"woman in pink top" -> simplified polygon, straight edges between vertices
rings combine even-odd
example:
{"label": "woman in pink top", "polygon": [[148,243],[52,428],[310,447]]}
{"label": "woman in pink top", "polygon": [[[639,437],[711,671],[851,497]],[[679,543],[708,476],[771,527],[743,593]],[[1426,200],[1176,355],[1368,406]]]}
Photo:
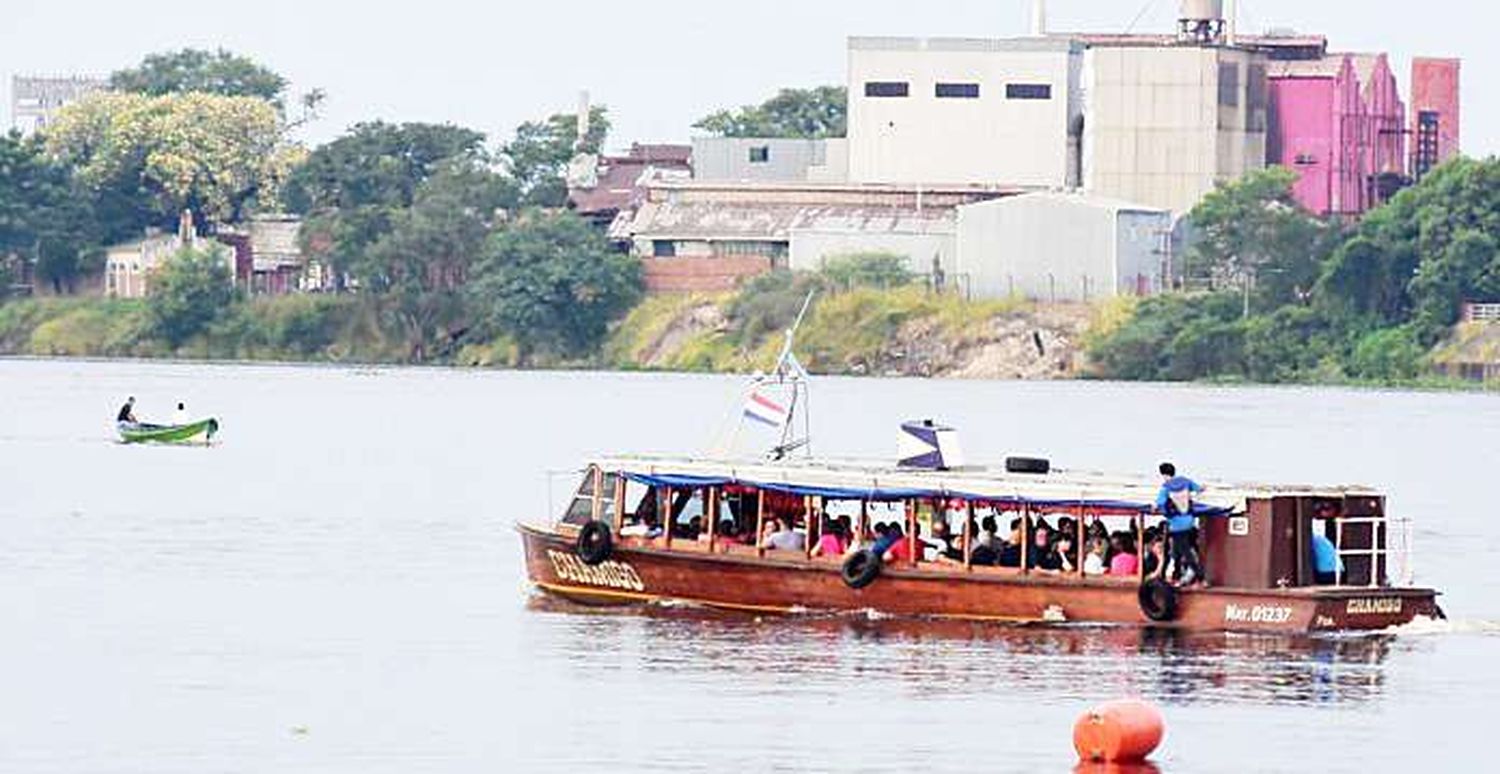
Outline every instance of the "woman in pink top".
{"label": "woman in pink top", "polygon": [[822,534],[813,551],[813,556],[824,557],[842,557],[848,544],[842,534],[838,523],[831,519],[824,519],[822,525]]}
{"label": "woman in pink top", "polygon": [[1115,576],[1134,576],[1138,574],[1139,566],[1139,559],[1132,541],[1128,541],[1117,534],[1111,539],[1113,554],[1109,567],[1109,574]]}

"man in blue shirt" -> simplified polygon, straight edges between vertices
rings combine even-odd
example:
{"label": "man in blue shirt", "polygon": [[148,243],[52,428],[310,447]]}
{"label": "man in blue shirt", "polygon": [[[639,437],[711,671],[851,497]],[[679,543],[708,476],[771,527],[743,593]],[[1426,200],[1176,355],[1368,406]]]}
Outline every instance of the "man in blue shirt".
{"label": "man in blue shirt", "polygon": [[[1317,528],[1320,524],[1314,523],[1315,528],[1312,533],[1311,546],[1315,581],[1316,585],[1337,585],[1343,568],[1337,549],[1331,540],[1326,536],[1325,531]],[[1322,503],[1315,510],[1315,518],[1325,520],[1337,517],[1334,508],[1326,503]]]}
{"label": "man in blue shirt", "polygon": [[1188,584],[1202,578],[1202,572],[1195,547],[1196,518],[1193,512],[1193,496],[1204,491],[1202,486],[1188,478],[1177,475],[1176,467],[1171,463],[1163,463],[1158,469],[1164,481],[1155,500],[1157,509],[1166,518],[1169,535],[1168,548],[1173,580]]}

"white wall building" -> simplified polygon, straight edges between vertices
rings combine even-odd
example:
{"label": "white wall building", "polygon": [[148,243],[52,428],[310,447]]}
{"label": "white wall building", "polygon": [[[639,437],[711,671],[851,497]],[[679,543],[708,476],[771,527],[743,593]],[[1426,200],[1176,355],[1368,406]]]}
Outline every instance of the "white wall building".
{"label": "white wall building", "polygon": [[109,86],[107,79],[87,76],[39,77],[27,76],[12,76],[12,128],[28,136],[42,129],[52,122],[61,108],[90,94],[106,90]]}
{"label": "white wall building", "polygon": [[995,184],[1042,187],[1076,186],[1079,182],[1076,130],[1082,110],[1081,78],[1084,46],[1069,39],[1029,38],[1002,40],[975,39],[857,38],[849,39],[848,174],[850,183],[917,184]]}
{"label": "white wall building", "polygon": [[1073,193],[1033,193],[964,206],[958,209],[958,247],[957,274],[966,278],[976,298],[1022,297],[1044,301],[1083,301],[1127,295],[1150,295],[1164,290],[1165,254],[1174,222],[1168,210]]}
{"label": "white wall building", "polygon": [[807,182],[811,168],[827,166],[828,141],[821,139],[776,138],[700,137],[692,140],[693,179],[709,182]]}
{"label": "white wall building", "polygon": [[1187,212],[1220,182],[1233,180],[1265,166],[1267,142],[1267,60],[1263,53],[1230,48],[1183,45],[1094,45],[1085,56],[1085,78],[1088,83],[1083,134],[1083,187],[1088,193]]}
{"label": "white wall building", "polygon": [[806,227],[794,229],[790,232],[789,267],[798,271],[819,271],[832,259],[856,253],[884,253],[903,257],[907,270],[920,275],[932,274],[936,267],[949,276],[955,271],[957,264],[957,227],[955,211],[925,213],[903,212],[882,220],[874,229],[870,223],[850,224],[837,217],[826,218]]}

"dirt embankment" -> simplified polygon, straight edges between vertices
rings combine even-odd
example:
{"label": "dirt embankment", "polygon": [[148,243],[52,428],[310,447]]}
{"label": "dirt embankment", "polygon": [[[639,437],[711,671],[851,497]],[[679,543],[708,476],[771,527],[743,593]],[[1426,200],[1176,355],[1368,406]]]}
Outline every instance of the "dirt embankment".
{"label": "dirt embankment", "polygon": [[[822,374],[1037,380],[1066,379],[1080,376],[1085,370],[1085,339],[1098,314],[1091,305],[966,302],[928,297],[913,292],[870,293],[821,299],[798,335],[798,355],[812,371]],[[606,351],[611,367],[720,372],[745,372],[769,367],[781,342],[779,335],[748,343],[738,340],[724,297],[652,299],[618,332]]]}

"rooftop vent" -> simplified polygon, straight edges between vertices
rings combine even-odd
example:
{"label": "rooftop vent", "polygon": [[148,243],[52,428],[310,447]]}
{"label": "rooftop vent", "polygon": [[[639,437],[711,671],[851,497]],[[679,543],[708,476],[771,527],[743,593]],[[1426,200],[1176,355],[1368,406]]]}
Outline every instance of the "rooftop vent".
{"label": "rooftop vent", "polygon": [[1184,42],[1202,45],[1212,45],[1224,42],[1226,27],[1223,0],[1182,0],[1179,18],[1179,39]]}

